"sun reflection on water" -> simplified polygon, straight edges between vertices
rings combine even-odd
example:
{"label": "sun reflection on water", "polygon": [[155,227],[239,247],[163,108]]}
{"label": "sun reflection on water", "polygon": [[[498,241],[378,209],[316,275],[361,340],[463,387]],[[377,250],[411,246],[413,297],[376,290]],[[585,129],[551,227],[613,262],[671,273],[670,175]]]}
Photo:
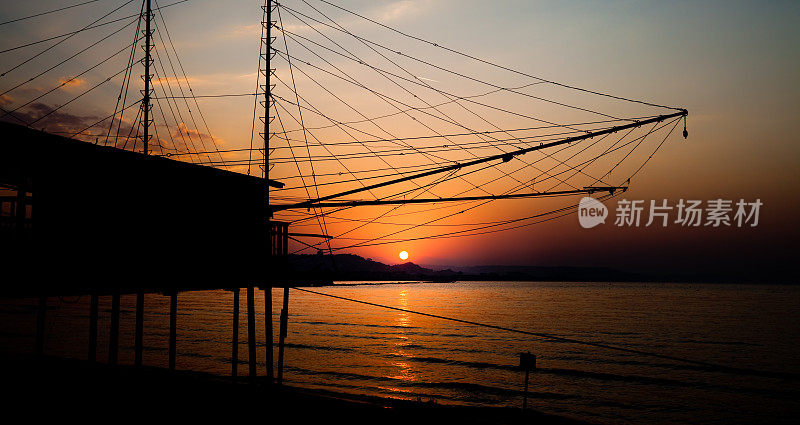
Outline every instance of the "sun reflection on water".
{"label": "sun reflection on water", "polygon": [[[416,372],[408,362],[400,360],[390,362],[391,366],[395,369],[394,373],[387,374],[387,378],[402,380],[403,381],[414,382],[418,380]],[[409,342],[409,336],[405,335],[397,335],[392,341],[393,349],[390,354],[399,358],[404,358],[409,356],[405,349]],[[411,325],[411,318],[408,313],[397,311],[394,320],[394,324],[399,332],[405,333]],[[399,307],[404,308],[408,308],[408,293],[405,289],[401,289],[398,294],[398,298],[397,302]]]}

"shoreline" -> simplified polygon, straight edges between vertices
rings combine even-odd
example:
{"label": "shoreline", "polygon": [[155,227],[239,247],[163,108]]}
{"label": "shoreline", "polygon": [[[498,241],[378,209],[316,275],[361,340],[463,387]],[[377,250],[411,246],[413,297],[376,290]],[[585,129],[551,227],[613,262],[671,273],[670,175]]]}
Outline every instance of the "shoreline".
{"label": "shoreline", "polygon": [[[289,414],[294,422],[305,423],[329,420],[334,417],[347,417],[348,422],[358,424],[399,423],[519,424],[532,422],[545,425],[577,425],[586,423],[572,419],[519,408],[459,406],[355,394],[289,386],[269,387],[264,377],[259,377],[254,381],[242,375],[235,382],[230,378],[197,371],[172,371],[155,367],[111,366],[82,360],[53,357],[2,353],[0,357],[4,387],[13,391],[4,399],[9,407],[34,409],[38,406],[84,406],[91,403],[93,411],[127,412],[137,415],[163,414],[164,404],[181,403],[170,407],[183,411],[182,404],[189,401],[202,407],[201,411],[188,414],[218,413],[232,415],[251,413],[239,408],[249,405],[270,415]],[[38,412],[47,415],[55,411]]]}

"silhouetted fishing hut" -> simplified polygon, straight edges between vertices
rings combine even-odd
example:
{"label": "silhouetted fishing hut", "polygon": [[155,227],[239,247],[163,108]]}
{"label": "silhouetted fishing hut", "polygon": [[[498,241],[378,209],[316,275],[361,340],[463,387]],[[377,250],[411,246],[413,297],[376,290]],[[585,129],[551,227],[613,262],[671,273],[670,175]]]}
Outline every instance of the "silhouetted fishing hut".
{"label": "silhouetted fishing hut", "polygon": [[[73,294],[92,294],[92,340],[96,340],[97,295],[113,295],[110,361],[115,362],[120,293],[138,293],[136,363],[141,363],[141,312],[144,292],[156,292],[172,295],[170,365],[174,367],[175,294],[180,290],[248,287],[248,305],[252,311],[252,286],[270,284],[280,274],[286,252],[287,224],[268,221],[265,179],[218,169],[75,140],[0,121],[0,181],[2,212],[0,254],[4,265],[0,297],[40,297],[40,313],[37,335],[37,350],[41,353],[46,297]],[[283,184],[267,179],[268,186],[280,188]],[[90,359],[96,346],[90,345]]]}

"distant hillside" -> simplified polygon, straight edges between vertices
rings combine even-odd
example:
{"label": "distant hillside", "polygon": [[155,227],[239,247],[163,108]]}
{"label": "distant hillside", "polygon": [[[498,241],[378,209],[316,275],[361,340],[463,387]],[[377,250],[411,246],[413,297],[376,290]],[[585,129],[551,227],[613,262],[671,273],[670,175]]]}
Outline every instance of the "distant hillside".
{"label": "distant hillside", "polygon": [[332,256],[328,255],[289,255],[289,262],[293,275],[300,279],[309,279],[322,282],[337,280],[365,280],[369,281],[386,280],[450,280],[461,275],[451,270],[438,271],[422,267],[411,262],[395,265],[389,265],[351,254],[337,254]]}
{"label": "distant hillside", "polygon": [[448,281],[456,280],[517,281],[623,281],[644,280],[642,276],[606,268],[512,266],[479,266],[462,268],[458,272],[451,269],[435,270],[409,262],[396,265],[389,265],[351,254],[319,255],[289,255],[289,262],[293,278],[323,284],[338,280],[362,280],[366,281],[405,280],[425,280]]}

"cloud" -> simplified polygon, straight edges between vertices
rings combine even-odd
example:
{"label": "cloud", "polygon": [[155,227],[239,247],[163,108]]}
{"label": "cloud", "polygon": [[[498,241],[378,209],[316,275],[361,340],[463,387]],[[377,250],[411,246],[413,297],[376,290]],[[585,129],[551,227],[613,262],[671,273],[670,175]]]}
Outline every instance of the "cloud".
{"label": "cloud", "polygon": [[246,37],[261,36],[262,26],[261,24],[250,24],[248,25],[238,25],[234,27],[229,31],[224,34],[225,37],[236,38],[242,37]]}
{"label": "cloud", "polygon": [[[101,117],[94,115],[82,115],[66,112],[57,106],[39,102],[35,102],[25,106],[16,111],[11,115],[0,116],[0,120],[16,124],[29,125],[33,128],[45,131],[49,133],[70,137],[79,132],[82,132],[73,138],[86,141],[93,142],[97,139],[104,141],[108,132],[110,117],[101,121]],[[119,127],[119,135],[122,141],[130,135],[135,135],[135,129],[130,119],[122,119],[116,115],[110,138],[114,139]],[[0,97],[0,105],[7,111],[14,110],[14,99],[5,95]]]}
{"label": "cloud", "polygon": [[417,15],[425,11],[430,6],[431,2],[430,0],[400,0],[385,5],[373,11],[371,14],[373,18],[381,22],[387,22],[394,21],[412,16]]}
{"label": "cloud", "polygon": [[98,117],[89,115],[85,116],[72,114],[58,110],[56,106],[48,105],[44,103],[37,102],[29,105],[17,111],[13,114],[18,120],[9,116],[3,117],[3,120],[11,122],[19,123],[19,119],[31,125],[35,128],[58,134],[71,134],[80,130],[92,124],[97,121]]}
{"label": "cloud", "polygon": [[[209,134],[201,132],[196,129],[191,129],[184,123],[182,122],[170,132],[171,141],[162,140],[162,146],[168,147],[165,151],[174,153],[176,148],[179,152],[193,151],[194,152],[213,152],[217,149],[222,149],[226,143],[224,140]],[[219,158],[215,153],[211,158],[215,160]],[[222,156],[225,157],[230,153],[223,153]]]}
{"label": "cloud", "polygon": [[62,89],[68,92],[76,91],[82,89],[87,85],[87,81],[84,79],[75,77],[71,78],[63,77],[58,80],[58,81]]}
{"label": "cloud", "polygon": [[173,77],[154,78],[151,80],[152,84],[159,85],[173,85],[175,89],[178,89],[178,83],[185,88],[188,78],[188,83],[191,85],[197,84],[201,84],[204,82],[200,78],[191,76],[177,78]]}

